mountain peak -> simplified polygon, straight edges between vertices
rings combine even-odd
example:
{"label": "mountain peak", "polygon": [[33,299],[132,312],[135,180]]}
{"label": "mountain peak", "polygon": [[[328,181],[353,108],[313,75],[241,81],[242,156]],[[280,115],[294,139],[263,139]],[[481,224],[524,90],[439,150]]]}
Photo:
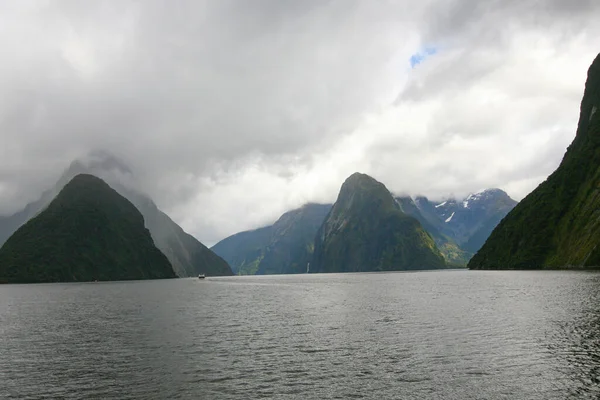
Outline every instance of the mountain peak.
{"label": "mountain peak", "polygon": [[398,203],[384,185],[366,174],[355,173],[344,182],[336,201],[316,235],[313,259],[311,266],[311,272],[346,272],[436,268],[444,267],[445,263],[431,236],[427,234],[418,221],[404,213]]}
{"label": "mountain peak", "polygon": [[469,194],[462,202],[462,207],[467,208],[476,203],[481,203],[491,201],[506,201],[516,203],[506,192],[500,189],[496,188],[490,188],[475,193]]}
{"label": "mountain peak", "polygon": [[368,175],[356,172],[345,180],[341,187],[336,203],[336,209],[348,209],[362,205],[367,205],[376,200],[380,207],[388,209],[394,208],[399,209],[393,197],[384,184],[380,182]]}
{"label": "mountain peak", "polygon": [[488,189],[481,190],[477,192],[473,193],[471,193],[468,197],[476,195],[507,195],[507,193],[501,189],[497,188],[486,188]]}
{"label": "mountain peak", "polygon": [[385,190],[386,192],[388,191],[384,184],[378,181],[372,177],[366,174],[356,172],[348,177],[344,182],[341,187],[340,196],[344,193],[350,191],[370,191],[377,188]]}
{"label": "mountain peak", "polygon": [[176,277],[172,267],[166,256],[157,248],[144,224],[143,216],[135,206],[99,178],[88,174],[79,174],[66,184],[45,210],[19,228],[0,249],[0,281],[11,282],[51,282],[166,278]]}
{"label": "mountain peak", "polygon": [[56,186],[59,191],[64,186],[77,175],[82,173],[94,175],[108,182],[112,185],[116,183],[129,187],[136,188],[134,176],[131,168],[122,160],[106,150],[93,150],[84,156],[72,161],[68,168],[64,171]]}
{"label": "mountain peak", "polygon": [[370,176],[366,174],[358,172],[355,172],[346,179],[343,184],[342,187],[345,185],[356,185],[361,186],[365,184],[378,184],[379,182]]}
{"label": "mountain peak", "polygon": [[82,173],[75,176],[67,185],[69,188],[75,185],[90,184],[101,185],[107,188],[109,187],[103,180],[91,174]]}

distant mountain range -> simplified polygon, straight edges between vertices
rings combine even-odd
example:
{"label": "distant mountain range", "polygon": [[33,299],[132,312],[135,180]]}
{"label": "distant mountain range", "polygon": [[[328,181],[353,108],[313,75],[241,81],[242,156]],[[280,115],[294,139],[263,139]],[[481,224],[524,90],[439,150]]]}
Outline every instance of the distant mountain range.
{"label": "distant mountain range", "polygon": [[57,195],[76,175],[87,174],[101,178],[139,210],[156,246],[167,258],[178,276],[249,274],[286,274],[310,272],[372,271],[456,267],[464,266],[498,223],[517,203],[500,189],[488,189],[460,200],[448,199],[434,203],[423,196],[413,197],[403,196],[394,198],[383,184],[366,175],[355,173],[343,183],[336,204],[309,204],[283,214],[273,225],[236,234],[219,242],[210,250],[186,232],[161,211],[149,197],[137,189],[133,173],[125,163],[106,152],[94,152],[82,160],[74,161],[52,188],[43,193],[39,199],[13,215],[0,218],[0,245],[21,226],[48,207]]}
{"label": "distant mountain range", "polygon": [[[235,274],[269,274],[306,272],[306,265],[311,262],[316,234],[332,206],[331,204],[308,204],[300,208],[284,214],[275,224],[257,229],[238,233],[227,238],[213,246],[212,250],[227,261]],[[431,235],[449,267],[464,267],[497,224],[517,203],[500,189],[487,189],[459,200],[450,199],[433,202],[422,196],[413,197],[407,196],[396,197],[395,201],[402,212],[417,219],[425,231]],[[315,264],[310,270],[315,271]]]}
{"label": "distant mountain range", "polygon": [[46,208],[19,228],[0,249],[0,282],[8,283],[85,281],[172,278],[176,276],[168,259],[154,244],[149,232],[144,226],[143,217],[136,207],[96,176],[80,174],[67,183]]}
{"label": "distant mountain range", "polygon": [[203,274],[215,276],[224,275],[232,275],[232,271],[227,263],[192,236],[188,234],[157,207],[150,197],[135,188],[135,177],[130,168],[122,161],[108,152],[100,151],[93,151],[83,160],[75,160],[52,188],[44,192],[38,200],[29,204],[22,210],[10,216],[0,216],[0,246],[22,225],[45,208],[71,179],[80,174],[89,174],[101,178],[119,193],[133,203],[143,216],[145,225],[149,230],[156,245],[168,258],[176,274],[181,277],[192,276]]}
{"label": "distant mountain range", "polygon": [[495,227],[517,203],[503,191],[499,189],[488,189],[470,195],[460,200],[450,198],[443,201],[433,202],[422,196],[413,198],[406,196],[396,198],[404,212],[418,219],[424,227],[434,238],[448,262],[460,265],[465,265],[473,254],[480,248]]}
{"label": "distant mountain range", "polygon": [[213,251],[227,261],[231,266],[234,273],[246,275],[263,274],[289,274],[306,272],[307,265],[312,259],[315,235],[330,209],[332,205],[314,204],[307,204],[302,207],[285,213],[272,225],[254,230],[242,232],[229,237],[221,241],[212,247]]}
{"label": "distant mountain range", "polygon": [[499,189],[489,189],[470,195],[459,201],[450,199],[434,206],[434,214],[438,216],[439,226],[443,227],[442,231],[448,234],[466,251],[475,252],[481,247],[496,225],[516,206],[517,202],[509,197],[505,192]]}
{"label": "distant mountain range", "polygon": [[469,263],[470,269],[531,269],[554,268],[600,268],[600,113],[596,111],[600,108],[600,55],[598,55],[589,69],[583,97],[580,108],[580,116],[575,138],[568,148],[560,165],[551,175],[513,209],[494,230],[485,243]]}

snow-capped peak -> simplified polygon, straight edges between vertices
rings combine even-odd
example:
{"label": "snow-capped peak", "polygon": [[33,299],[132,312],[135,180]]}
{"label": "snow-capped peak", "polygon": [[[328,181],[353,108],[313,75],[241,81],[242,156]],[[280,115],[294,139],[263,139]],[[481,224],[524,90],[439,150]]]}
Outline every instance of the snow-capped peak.
{"label": "snow-capped peak", "polygon": [[504,193],[501,189],[492,188],[490,189],[486,189],[470,194],[464,199],[462,203],[464,208],[469,208],[470,203],[473,202],[479,201],[483,199],[488,199],[492,196],[497,195]]}
{"label": "snow-capped peak", "polygon": [[481,190],[475,193],[472,193],[467,196],[467,198],[463,200],[462,205],[463,203],[463,208],[468,208],[469,206],[469,202],[472,201],[477,201],[489,190],[487,189],[483,190]]}

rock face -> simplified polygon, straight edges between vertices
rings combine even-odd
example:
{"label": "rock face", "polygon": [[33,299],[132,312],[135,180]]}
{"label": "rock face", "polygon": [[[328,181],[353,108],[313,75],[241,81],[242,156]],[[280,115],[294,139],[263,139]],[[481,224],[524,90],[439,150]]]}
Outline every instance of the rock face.
{"label": "rock face", "polygon": [[78,174],[90,174],[105,180],[109,185],[135,205],[144,217],[145,226],[149,229],[155,244],[167,257],[171,263],[177,275],[181,277],[194,276],[201,274],[214,276],[225,275],[232,275],[232,271],[227,263],[192,236],[188,234],[167,215],[158,208],[151,198],[136,188],[135,177],[130,168],[121,160],[109,153],[102,151],[93,151],[83,160],[75,160],[63,174],[54,187],[44,192],[39,200],[29,204],[21,211],[13,215],[0,218],[0,247],[8,237],[27,221],[46,207],[69,181]]}
{"label": "rock face", "polygon": [[355,173],[346,180],[342,186],[337,200],[317,233],[315,240],[313,260],[310,267],[310,272],[357,272],[445,268],[446,264],[433,239],[423,228],[418,220],[404,213],[391,194],[384,185],[367,175]]}
{"label": "rock face", "polygon": [[576,136],[574,140],[567,150],[558,169],[516,206],[496,228],[483,246],[471,260],[468,266],[472,269],[526,269],[588,267],[600,267],[600,190],[600,114],[594,111],[600,106],[600,54],[590,66],[580,110],[580,116]]}
{"label": "rock face", "polygon": [[136,207],[96,176],[81,174],[72,179],[51,202],[48,207],[17,230],[0,249],[0,281],[20,283],[27,282],[58,282],[104,280],[155,279],[176,277],[171,265],[166,257],[154,244],[149,232],[144,226],[143,217]]}
{"label": "rock face", "polygon": [[241,232],[225,239],[215,245],[212,250],[223,258],[229,263],[236,274],[290,274],[306,272],[307,265],[311,260],[313,252],[314,238],[316,233],[332,205],[324,204],[307,204],[302,207],[283,214],[273,225],[250,231]]}

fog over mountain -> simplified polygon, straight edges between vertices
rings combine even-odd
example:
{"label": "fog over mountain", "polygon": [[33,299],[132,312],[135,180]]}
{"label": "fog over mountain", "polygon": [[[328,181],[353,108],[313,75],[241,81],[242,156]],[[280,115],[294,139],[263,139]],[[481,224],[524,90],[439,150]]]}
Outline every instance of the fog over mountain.
{"label": "fog over mountain", "polygon": [[587,68],[598,52],[600,2],[592,0],[505,1],[441,0],[375,2],[345,0],[288,2],[271,0],[77,2],[76,1],[0,1],[0,139],[0,214],[13,214],[51,188],[70,163],[96,149],[106,149],[131,166],[141,189],[184,229],[209,246],[234,233],[273,223],[281,214],[308,202],[333,203],[343,179],[359,169],[385,184],[392,192],[426,196],[431,199],[460,198],[485,188],[498,187],[519,201],[557,168],[567,145],[573,140]]}

